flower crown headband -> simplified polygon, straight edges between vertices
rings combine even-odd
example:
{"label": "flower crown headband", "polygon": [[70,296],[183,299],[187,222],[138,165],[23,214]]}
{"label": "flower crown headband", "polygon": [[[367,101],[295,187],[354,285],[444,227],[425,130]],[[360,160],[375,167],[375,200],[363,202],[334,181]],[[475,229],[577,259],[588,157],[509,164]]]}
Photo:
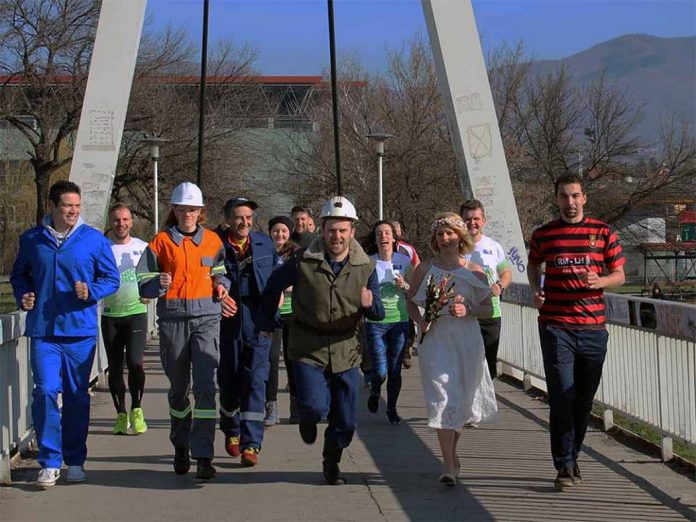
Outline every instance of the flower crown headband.
{"label": "flower crown headband", "polygon": [[463,228],[465,225],[461,219],[457,218],[448,217],[446,218],[441,218],[434,221],[431,226],[431,232],[435,232],[438,227],[443,226],[447,226],[451,228]]}

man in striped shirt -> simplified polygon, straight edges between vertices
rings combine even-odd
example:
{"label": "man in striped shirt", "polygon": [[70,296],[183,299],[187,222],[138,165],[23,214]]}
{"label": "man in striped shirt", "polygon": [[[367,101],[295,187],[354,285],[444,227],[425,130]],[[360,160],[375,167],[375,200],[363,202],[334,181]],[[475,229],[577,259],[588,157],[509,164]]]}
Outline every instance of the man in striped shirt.
{"label": "man in striped shirt", "polygon": [[[617,236],[606,223],[584,215],[583,208],[587,200],[582,181],[577,175],[569,174],[558,178],[555,185],[555,197],[561,216],[534,231],[530,244],[528,276],[534,297],[534,304],[539,310],[539,330],[549,398],[551,447],[555,467],[558,472],[555,485],[560,490],[583,481],[576,461],[589,421],[594,396],[599,385],[607,349],[608,333],[605,326],[605,308],[602,290],[621,286],[624,282],[623,266],[625,262]],[[545,265],[542,289],[542,264]]]}

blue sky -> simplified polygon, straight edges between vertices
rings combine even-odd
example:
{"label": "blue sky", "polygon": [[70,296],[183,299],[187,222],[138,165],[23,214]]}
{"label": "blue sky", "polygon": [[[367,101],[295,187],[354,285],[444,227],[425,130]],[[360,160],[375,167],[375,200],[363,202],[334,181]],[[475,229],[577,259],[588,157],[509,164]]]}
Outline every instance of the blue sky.
{"label": "blue sky", "polygon": [[[528,51],[536,58],[561,58],[622,34],[633,33],[646,33],[658,36],[691,36],[696,34],[696,0],[472,0],[484,51],[506,42],[513,44],[523,40]],[[220,38],[249,43],[258,50],[257,68],[261,73],[271,75],[318,75],[329,66],[327,0],[210,0],[209,38],[211,42]],[[337,53],[353,52],[370,71],[378,72],[383,68],[388,50],[397,50],[418,32],[427,35],[420,0],[334,0]],[[149,0],[147,10],[153,28],[159,28],[169,24],[185,27],[195,41],[200,42],[203,0]]]}

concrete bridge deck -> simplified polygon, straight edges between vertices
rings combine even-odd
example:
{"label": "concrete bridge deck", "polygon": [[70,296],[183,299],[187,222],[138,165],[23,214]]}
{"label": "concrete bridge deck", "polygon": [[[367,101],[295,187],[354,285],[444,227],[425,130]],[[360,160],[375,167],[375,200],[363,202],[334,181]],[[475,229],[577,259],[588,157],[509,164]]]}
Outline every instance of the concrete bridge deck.
{"label": "concrete bridge deck", "polygon": [[[464,432],[459,451],[462,467],[461,485],[446,490],[436,482],[440,467],[436,435],[426,427],[417,364],[405,372],[400,411],[406,422],[395,426],[385,423],[383,402],[378,415],[371,415],[362,405],[357,436],[341,463],[350,483],[341,487],[325,486],[320,472],[321,444],[304,446],[294,425],[282,424],[267,430],[265,444],[257,468],[245,468],[224,453],[222,437],[216,439],[218,477],[208,484],[195,483],[193,473],[177,477],[172,471],[166,396],[167,382],[153,346],[146,355],[148,376],[144,406],[150,430],[140,437],[111,436],[114,413],[108,391],[97,391],[93,397],[86,484],[68,485],[62,480],[54,487],[43,491],[35,486],[37,462],[26,460],[13,472],[13,485],[0,489],[0,520],[5,521],[185,521],[330,521],[589,520],[696,520],[696,482],[674,472],[657,459],[628,448],[594,428],[588,434],[581,464],[585,483],[565,492],[556,492],[552,484],[555,477],[549,454],[546,405],[506,382],[496,381],[499,413],[493,422]],[[287,412],[287,393],[279,392],[281,412]]]}

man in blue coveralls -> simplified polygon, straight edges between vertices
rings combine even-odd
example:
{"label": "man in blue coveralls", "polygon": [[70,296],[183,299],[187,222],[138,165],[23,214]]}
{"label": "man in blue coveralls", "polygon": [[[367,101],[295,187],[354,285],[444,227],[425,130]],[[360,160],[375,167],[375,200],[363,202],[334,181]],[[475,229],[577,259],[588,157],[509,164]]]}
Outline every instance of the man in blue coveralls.
{"label": "man in blue coveralls", "polygon": [[[80,216],[81,194],[78,185],[68,181],[58,181],[49,188],[49,206],[51,213],[45,217],[40,225],[25,232],[19,239],[19,248],[10,277],[16,302],[21,309],[27,311],[25,336],[30,338],[31,365],[34,384],[32,408],[32,416],[39,448],[38,461],[42,468],[36,483],[43,487],[53,486],[59,477],[62,462],[68,466],[67,482],[83,482],[86,478],[83,466],[86,459],[90,404],[88,389],[98,336],[97,301],[119,290],[120,276],[109,241],[102,233],[86,224]],[[58,404],[58,396],[62,393],[62,411]]]}
{"label": "man in blue coveralls", "polygon": [[373,320],[383,320],[385,312],[380,296],[374,260],[369,258],[354,238],[357,218],[354,206],[346,198],[339,196],[329,200],[322,208],[322,232],[306,249],[300,250],[276,269],[265,287],[263,300],[266,322],[264,329],[269,337],[273,327],[273,320],[281,293],[287,287],[293,286],[293,321],[290,328],[288,355],[292,365],[300,417],[300,435],[305,443],[313,444],[317,436],[317,423],[325,415],[329,422],[324,434],[323,469],[325,480],[333,486],[347,482],[338,469],[343,449],[349,446],[355,432],[357,421],[357,407],[361,381],[359,369],[361,354],[358,338],[359,326],[363,316]]}
{"label": "man in blue coveralls", "polygon": [[247,466],[256,466],[262,445],[264,432],[265,402],[265,389],[270,367],[269,358],[271,339],[260,332],[259,322],[262,318],[261,295],[277,260],[274,245],[270,237],[263,233],[251,231],[254,216],[253,212],[259,207],[254,201],[238,196],[227,201],[224,208],[224,216],[229,227],[219,233],[225,247],[225,263],[227,275],[231,282],[230,295],[237,305],[237,310],[226,310],[228,303],[223,303],[223,310],[235,315],[231,317],[222,317],[220,329],[220,362],[218,370],[218,385],[220,393],[220,428],[225,436],[225,449],[230,456],[236,457],[241,455],[241,463]]}

